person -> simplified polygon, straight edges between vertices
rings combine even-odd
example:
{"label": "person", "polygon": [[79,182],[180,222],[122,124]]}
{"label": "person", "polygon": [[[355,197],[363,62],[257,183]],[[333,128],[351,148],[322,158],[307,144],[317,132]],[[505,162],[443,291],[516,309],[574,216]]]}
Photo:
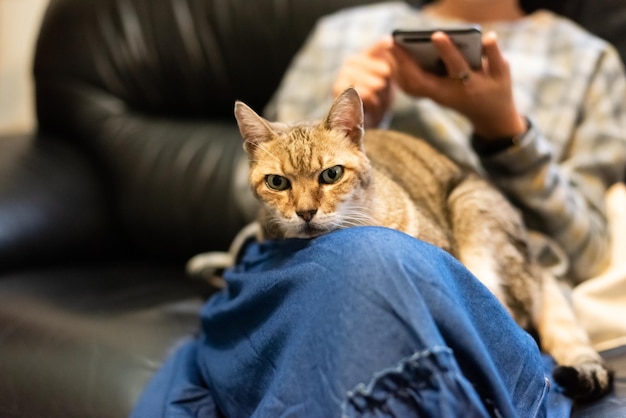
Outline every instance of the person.
{"label": "person", "polygon": [[[381,4],[342,12],[321,22],[295,60],[266,113],[270,120],[320,119],[329,108],[333,95],[353,85],[362,97],[369,127],[380,126],[401,130],[426,139],[457,162],[479,169],[522,210],[528,228],[544,233],[546,250],[552,250],[549,258],[571,263],[567,269],[567,279],[574,284],[598,273],[607,263],[609,241],[603,205],[604,192],[613,183],[622,179],[625,159],[624,140],[626,123],[624,70],[619,56],[614,48],[565,19],[542,9],[526,16],[517,0],[472,2],[465,0],[431,2],[418,11],[403,2]],[[484,40],[485,65],[482,71],[472,71],[443,34],[432,37],[441,51],[451,78],[441,78],[421,71],[404,51],[389,38],[396,28],[431,28],[458,26],[464,22],[479,23],[486,34]],[[513,143],[512,138],[519,143],[497,152],[490,152],[484,146],[492,143],[492,150]],[[464,83],[458,80],[459,74],[469,74],[470,78]]]}
{"label": "person", "polygon": [[[225,271],[226,288],[212,297],[202,309],[202,333],[172,356],[146,388],[132,415],[136,417],[173,416],[275,417],[392,416],[399,417],[568,416],[571,405],[549,381],[550,360],[542,356],[534,340],[517,326],[496,299],[461,264],[442,250],[393,230],[376,227],[358,227],[335,232],[310,240],[293,239],[274,242],[253,242],[245,246],[236,267]],[[556,257],[565,278],[575,284],[598,272],[607,262],[607,227],[601,200],[608,185],[621,179],[626,159],[626,112],[624,108],[626,81],[619,58],[611,46],[568,21],[544,10],[525,15],[517,0],[439,0],[417,9],[402,3],[384,3],[348,9],[322,19],[290,67],[265,116],[282,121],[322,117],[336,93],[353,85],[363,98],[367,126],[395,128],[425,138],[461,164],[469,164],[489,177],[522,211],[529,227],[540,232],[534,245],[549,269]],[[440,31],[432,37],[450,76],[442,77],[423,72],[389,36],[393,29],[452,26],[467,22],[480,23],[485,33],[483,69],[471,71],[450,39]]]}

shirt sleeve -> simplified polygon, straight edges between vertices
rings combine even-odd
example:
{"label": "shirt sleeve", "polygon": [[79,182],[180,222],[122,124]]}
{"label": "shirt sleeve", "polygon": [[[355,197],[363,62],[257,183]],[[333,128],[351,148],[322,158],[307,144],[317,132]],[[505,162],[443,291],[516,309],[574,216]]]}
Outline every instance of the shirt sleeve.
{"label": "shirt sleeve", "polygon": [[560,161],[556,160],[549,141],[533,124],[518,145],[497,154],[481,157],[481,161],[490,178],[524,213],[528,228],[544,231],[558,244],[568,257],[569,263],[568,279],[576,283],[599,273],[609,263],[610,251],[609,235],[604,207],[604,195],[610,185],[624,179],[626,155],[626,79],[621,61],[615,50],[609,47],[600,55],[595,71],[590,78],[576,127],[572,133],[568,148]]}

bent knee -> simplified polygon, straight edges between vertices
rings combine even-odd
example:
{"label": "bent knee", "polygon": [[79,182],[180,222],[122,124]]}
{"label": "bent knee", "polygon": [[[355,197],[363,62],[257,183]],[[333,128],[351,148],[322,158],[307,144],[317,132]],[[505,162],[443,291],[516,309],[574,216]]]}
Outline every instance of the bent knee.
{"label": "bent knee", "polygon": [[414,285],[422,280],[437,280],[439,269],[451,262],[456,262],[451,256],[440,249],[396,230],[382,227],[357,227],[339,231],[317,238],[312,246],[315,256],[320,261],[325,263],[325,267],[348,286],[371,287],[388,286],[390,280],[397,284],[404,282],[410,282]]}
{"label": "bent knee", "polygon": [[432,245],[396,230],[384,227],[368,227],[349,228],[318,237],[314,241],[314,245],[327,251],[350,264],[375,265],[385,265],[391,262],[417,260],[422,264],[430,264],[429,260],[434,260],[442,257],[446,258],[450,256],[442,250]]}
{"label": "bent knee", "polygon": [[314,240],[315,245],[330,246],[341,252],[344,256],[358,259],[361,258],[367,260],[371,258],[372,254],[379,253],[385,258],[392,257],[403,252],[408,247],[419,247],[427,244],[397,230],[384,227],[371,226],[349,228],[333,232],[319,237]]}

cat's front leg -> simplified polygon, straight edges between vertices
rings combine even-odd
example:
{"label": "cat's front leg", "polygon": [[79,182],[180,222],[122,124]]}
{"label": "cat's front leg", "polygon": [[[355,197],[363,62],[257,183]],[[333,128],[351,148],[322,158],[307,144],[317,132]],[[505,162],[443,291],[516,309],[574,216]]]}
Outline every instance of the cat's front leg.
{"label": "cat's front leg", "polygon": [[238,255],[246,243],[253,239],[260,240],[262,239],[261,225],[255,221],[242,228],[235,237],[230,246],[228,252],[208,252],[199,254],[191,258],[186,265],[186,271],[189,276],[207,281],[211,285],[219,289],[223,288],[227,285],[221,276],[221,272],[226,269],[232,267],[236,263]]}
{"label": "cat's front leg", "polygon": [[607,369],[601,357],[592,346],[586,331],[577,319],[571,305],[555,279],[549,272],[543,272],[542,281],[536,314],[536,325],[542,348],[552,356],[557,364],[553,374],[555,381],[563,387],[566,395],[576,400],[589,401],[596,399],[604,395],[612,388],[613,373]]}

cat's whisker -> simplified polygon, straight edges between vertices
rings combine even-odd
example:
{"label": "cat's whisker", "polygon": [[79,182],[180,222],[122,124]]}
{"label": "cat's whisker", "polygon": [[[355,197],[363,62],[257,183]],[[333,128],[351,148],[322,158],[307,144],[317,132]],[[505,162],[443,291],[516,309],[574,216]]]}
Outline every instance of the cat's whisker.
{"label": "cat's whisker", "polygon": [[367,214],[363,213],[359,213],[349,212],[343,217],[343,221],[346,222],[359,223],[363,221],[373,221],[374,219],[373,217]]}
{"label": "cat's whisker", "polygon": [[352,206],[345,209],[343,218],[347,221],[349,221],[356,225],[361,224],[362,220],[368,223],[375,223],[375,219],[368,211],[367,207]]}

